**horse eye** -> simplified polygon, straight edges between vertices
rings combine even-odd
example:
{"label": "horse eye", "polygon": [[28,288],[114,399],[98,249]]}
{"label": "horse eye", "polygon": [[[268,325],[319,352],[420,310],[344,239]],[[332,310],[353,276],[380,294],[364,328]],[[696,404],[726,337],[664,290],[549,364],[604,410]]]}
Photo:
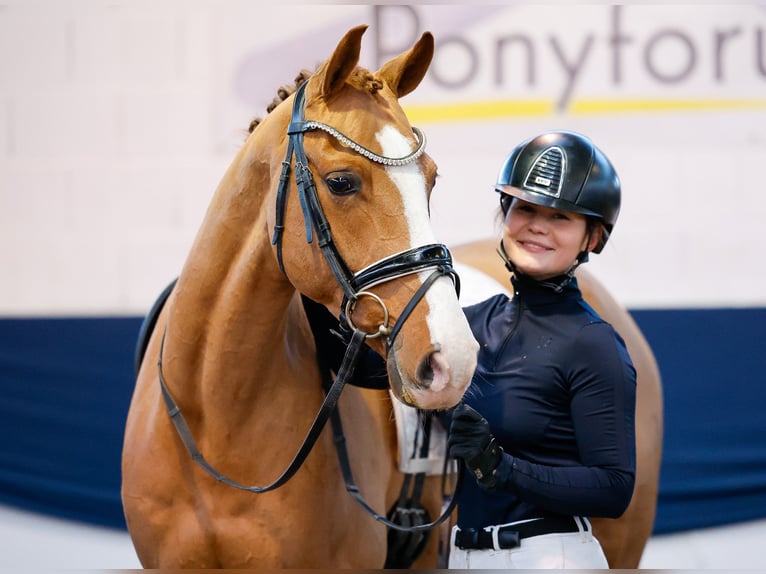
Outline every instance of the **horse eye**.
{"label": "horse eye", "polygon": [[333,174],[325,179],[326,184],[331,193],[338,195],[348,195],[356,192],[359,190],[360,186],[358,179],[352,174]]}

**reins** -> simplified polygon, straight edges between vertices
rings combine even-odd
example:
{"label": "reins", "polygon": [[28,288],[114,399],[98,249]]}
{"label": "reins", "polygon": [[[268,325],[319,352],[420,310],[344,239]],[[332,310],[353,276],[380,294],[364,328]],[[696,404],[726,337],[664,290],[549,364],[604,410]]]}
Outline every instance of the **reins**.
{"label": "reins", "polygon": [[159,379],[163,397],[168,413],[179,436],[193,461],[211,476],[220,482],[241,490],[257,493],[273,490],[285,484],[299,469],[312,449],[331,414],[336,411],[336,406],[343,388],[352,375],[362,345],[366,336],[364,332],[357,329],[352,335],[337,377],[327,391],[325,398],[300,448],[288,466],[276,480],[266,486],[246,486],[218,472],[203,456],[181,411],[168,389],[164,377],[162,364],[165,337],[167,329],[163,334],[158,361]]}
{"label": "reins", "polygon": [[[290,125],[288,129],[289,139],[276,198],[276,217],[272,244],[276,245],[279,268],[286,276],[282,256],[282,236],[292,160],[295,156],[295,177],[304,218],[307,241],[311,244],[315,232],[318,245],[344,294],[340,320],[346,323],[349,329],[342,329],[348,337],[347,348],[335,380],[328,384],[329,371],[323,373],[325,398],[301,446],[286,469],[271,484],[247,486],[220,473],[203,456],[188,424],[167,386],[163,369],[163,360],[167,324],[163,333],[157,364],[161,390],[167,411],[177,433],[193,461],[217,481],[238,489],[256,493],[266,492],[282,486],[297,472],[316,443],[327,421],[331,418],[337,454],[347,490],[358,503],[377,520],[396,530],[411,532],[429,530],[446,520],[455,508],[456,496],[440,517],[432,523],[406,526],[394,523],[378,513],[364,501],[353,479],[337,404],[343,389],[352,376],[365,339],[384,336],[389,350],[406,320],[434,282],[442,276],[451,277],[459,294],[459,279],[453,267],[450,253],[444,244],[430,244],[416,247],[391,255],[355,273],[351,272],[334,244],[329,224],[321,207],[314,182],[303,147],[303,134],[309,130],[320,129],[369,159],[385,165],[403,165],[416,160],[424,152],[425,138],[419,130],[412,128],[419,144],[414,152],[399,158],[390,158],[376,154],[327,125],[314,121],[304,121],[303,116],[306,81],[296,92]],[[388,309],[379,297],[366,289],[383,282],[427,270],[433,270],[406,305],[394,326],[390,328]],[[356,302],[363,297],[373,298],[383,308],[384,320],[376,332],[366,332],[353,325],[352,314]],[[462,467],[458,473],[457,491],[461,487]]]}
{"label": "reins", "polygon": [[[380,514],[369,505],[361,495],[359,488],[355,482],[346,446],[346,442],[339,411],[335,410],[332,414],[331,418],[334,440],[341,470],[347,491],[358,504],[376,520],[384,524],[389,528],[403,532],[419,532],[431,530],[450,517],[457,504],[457,496],[453,495],[449,503],[438,518],[431,522],[408,526],[399,524]],[[463,461],[458,459],[457,480],[454,493],[458,493],[462,485],[463,469]],[[424,473],[419,473],[415,476],[416,484],[412,499],[419,499]],[[405,481],[400,498],[406,494],[408,483],[413,475],[405,473]]]}

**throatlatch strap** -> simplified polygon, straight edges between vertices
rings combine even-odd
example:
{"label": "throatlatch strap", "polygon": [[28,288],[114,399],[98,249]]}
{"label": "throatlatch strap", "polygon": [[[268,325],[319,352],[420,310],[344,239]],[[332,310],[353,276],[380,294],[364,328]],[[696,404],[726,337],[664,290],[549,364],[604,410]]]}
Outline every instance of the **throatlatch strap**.
{"label": "throatlatch strap", "polygon": [[276,198],[276,211],[274,232],[272,238],[272,245],[276,245],[278,264],[282,273],[285,274],[282,253],[282,236],[285,228],[284,221],[287,196],[289,188],[290,169],[293,153],[293,141],[291,137],[288,142],[286,156],[283,162],[279,180],[279,185]]}
{"label": "throatlatch strap", "polygon": [[[308,243],[312,243],[315,231],[317,236],[317,241],[334,276],[348,298],[355,298],[355,291],[352,285],[352,274],[341,257],[333,241],[329,223],[320,204],[316,187],[305,152],[303,143],[304,133],[310,129],[303,117],[305,101],[305,91],[308,80],[295,91],[291,120],[287,130],[289,141],[283,169],[283,176],[295,155],[295,178],[304,220],[305,232]],[[277,223],[284,227],[284,212],[286,208],[286,199],[290,176],[285,179],[280,178],[280,185],[277,196]],[[284,275],[285,271],[281,257],[281,240],[282,230],[275,228],[272,244],[277,244],[277,252],[280,268]]]}

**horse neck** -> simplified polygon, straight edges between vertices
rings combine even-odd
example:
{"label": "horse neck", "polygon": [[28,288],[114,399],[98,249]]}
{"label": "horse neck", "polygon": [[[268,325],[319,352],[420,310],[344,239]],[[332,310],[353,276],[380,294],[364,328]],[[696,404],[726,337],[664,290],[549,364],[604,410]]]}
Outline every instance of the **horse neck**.
{"label": "horse neck", "polygon": [[168,316],[166,359],[167,368],[202,400],[209,394],[220,393],[224,384],[230,392],[254,392],[252,379],[264,366],[280,362],[280,358],[293,351],[289,348],[292,335],[288,331],[294,323],[296,292],[278,268],[270,241],[266,220],[270,183],[270,166],[267,159],[257,157],[253,150],[266,147],[250,140],[238,154],[224,176],[212,200],[177,283]]}

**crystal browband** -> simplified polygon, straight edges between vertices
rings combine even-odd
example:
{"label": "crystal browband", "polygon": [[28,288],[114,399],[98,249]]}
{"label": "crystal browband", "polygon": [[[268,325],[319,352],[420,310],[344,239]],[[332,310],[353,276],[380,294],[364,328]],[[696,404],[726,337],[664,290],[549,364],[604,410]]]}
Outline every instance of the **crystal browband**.
{"label": "crystal browband", "polygon": [[419,143],[417,149],[408,155],[397,158],[382,156],[364,147],[332,127],[323,123],[309,120],[303,123],[304,130],[318,129],[322,130],[331,135],[343,144],[349,147],[360,154],[375,162],[385,165],[396,166],[405,165],[414,161],[424,153],[425,149],[426,139],[424,133],[416,127],[412,127],[413,132]]}

